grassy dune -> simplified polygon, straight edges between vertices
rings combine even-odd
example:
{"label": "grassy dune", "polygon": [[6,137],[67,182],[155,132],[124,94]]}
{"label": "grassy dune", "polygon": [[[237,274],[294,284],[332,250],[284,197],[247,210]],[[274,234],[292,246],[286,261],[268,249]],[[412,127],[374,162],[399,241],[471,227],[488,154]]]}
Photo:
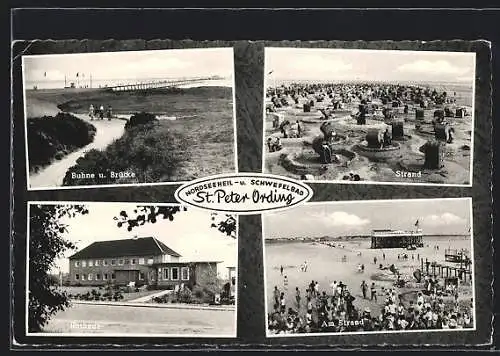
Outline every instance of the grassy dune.
{"label": "grassy dune", "polygon": [[[42,90],[27,92],[28,106],[31,98],[33,103],[51,102],[63,111],[81,114],[86,113],[91,103],[96,107],[111,105],[115,114],[131,115],[140,112],[154,113],[157,117],[168,116],[176,116],[177,120],[158,120],[152,125],[140,125],[126,130],[125,134],[102,151],[92,150],[78,160],[68,173],[63,185],[76,185],[183,181],[214,174],[234,172],[235,167],[234,130],[232,89],[224,87],[198,87],[200,88],[154,90],[149,92],[117,93],[100,90]],[[72,179],[71,173],[96,174],[93,179]],[[132,172],[134,176],[112,178],[110,172]],[[103,173],[104,177],[99,177],[99,173]]]}

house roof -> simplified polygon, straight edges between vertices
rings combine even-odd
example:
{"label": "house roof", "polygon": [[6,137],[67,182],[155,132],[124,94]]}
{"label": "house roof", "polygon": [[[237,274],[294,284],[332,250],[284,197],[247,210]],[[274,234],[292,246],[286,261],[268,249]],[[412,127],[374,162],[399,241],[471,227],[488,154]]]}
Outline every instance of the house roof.
{"label": "house roof", "polygon": [[166,254],[177,257],[181,257],[181,255],[170,248],[154,237],[144,237],[140,238],[136,238],[104,241],[95,242],[69,257],[71,259],[100,258],[122,257],[131,256],[141,256]]}

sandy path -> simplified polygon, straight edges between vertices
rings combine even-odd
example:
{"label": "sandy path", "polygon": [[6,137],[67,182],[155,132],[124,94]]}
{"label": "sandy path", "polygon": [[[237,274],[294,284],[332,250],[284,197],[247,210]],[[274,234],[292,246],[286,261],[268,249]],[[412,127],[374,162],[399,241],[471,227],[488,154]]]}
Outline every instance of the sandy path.
{"label": "sandy path", "polygon": [[76,151],[69,154],[59,161],[55,161],[50,165],[41,170],[37,173],[30,175],[29,180],[29,187],[38,189],[56,187],[62,186],[64,178],[68,169],[76,164],[77,159],[83,156],[89,150],[94,149],[103,150],[115,140],[119,138],[123,135],[125,122],[124,120],[114,119],[110,121],[106,120],[98,120],[90,121],[87,115],[81,114],[72,114],[75,116],[90,123],[96,127],[96,134],[92,143]]}

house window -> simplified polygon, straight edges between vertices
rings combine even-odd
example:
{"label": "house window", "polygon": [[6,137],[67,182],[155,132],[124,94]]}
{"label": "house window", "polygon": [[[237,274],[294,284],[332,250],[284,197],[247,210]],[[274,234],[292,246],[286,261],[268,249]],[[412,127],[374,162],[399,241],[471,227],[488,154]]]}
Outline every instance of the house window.
{"label": "house window", "polygon": [[164,268],[163,271],[163,278],[164,280],[168,280],[169,278],[169,270],[168,268]]}
{"label": "house window", "polygon": [[83,281],[87,280],[86,279],[86,274],[82,274],[81,279]]}
{"label": "house window", "polygon": [[112,266],[116,265],[116,260],[112,259],[114,260],[111,260],[111,265],[114,265]]}
{"label": "house window", "polygon": [[124,265],[124,260],[123,259],[119,259],[118,261],[118,265]]}
{"label": "house window", "polygon": [[108,266],[108,260],[103,260],[103,266]]}
{"label": "house window", "polygon": [[88,262],[88,266],[91,267],[93,266],[93,260],[89,260]]}
{"label": "house window", "polygon": [[95,260],[95,266],[99,266],[102,264],[100,262],[102,261],[99,260]]}
{"label": "house window", "polygon": [[89,281],[93,280],[93,274],[91,273],[88,274],[88,279]]}
{"label": "house window", "polygon": [[182,267],[181,270],[181,280],[185,281],[188,280],[189,280],[189,267]]}
{"label": "house window", "polygon": [[108,275],[109,274],[105,273],[103,275],[103,280],[107,280],[108,279]]}
{"label": "house window", "polygon": [[131,264],[134,265],[138,262],[137,261],[134,257],[132,260],[131,258]]}
{"label": "house window", "polygon": [[74,264],[75,267],[79,267],[80,265],[80,261],[75,261]]}
{"label": "house window", "polygon": [[80,278],[79,274],[75,274],[75,280],[79,280]]}
{"label": "house window", "polygon": [[125,259],[124,262],[125,266],[126,265],[130,264],[130,260],[129,259]]}
{"label": "house window", "polygon": [[153,258],[149,258],[147,262],[148,265],[152,265],[154,263],[154,259]]}
{"label": "house window", "polygon": [[111,277],[112,280],[116,279],[115,273],[113,273],[112,272]]}
{"label": "house window", "polygon": [[99,274],[96,274],[96,280],[101,280],[101,274],[97,273]]}
{"label": "house window", "polygon": [[139,258],[139,262],[137,262],[141,265],[144,265],[145,263],[145,259],[143,258]]}
{"label": "house window", "polygon": [[172,273],[171,279],[174,280],[179,280],[179,268],[177,267],[173,267],[172,270],[171,275]]}
{"label": "house window", "polygon": [[82,261],[82,267],[86,267],[86,261]]}
{"label": "house window", "polygon": [[139,272],[139,280],[141,280],[141,281],[145,279],[145,274],[143,272]]}

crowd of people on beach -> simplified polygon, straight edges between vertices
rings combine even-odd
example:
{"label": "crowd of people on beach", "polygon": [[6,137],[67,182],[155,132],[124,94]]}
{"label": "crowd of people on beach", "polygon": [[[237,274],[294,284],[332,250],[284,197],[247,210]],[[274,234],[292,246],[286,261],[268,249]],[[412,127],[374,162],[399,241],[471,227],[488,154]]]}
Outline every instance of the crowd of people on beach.
{"label": "crowd of people on beach", "polygon": [[[268,315],[268,329],[271,333],[280,334],[344,332],[375,331],[394,331],[436,329],[464,329],[473,327],[473,299],[466,303],[465,296],[459,297],[458,285],[448,284],[443,287],[438,279],[426,275],[419,287],[409,292],[401,293],[395,283],[393,287],[387,288],[363,280],[360,286],[360,293],[356,294],[342,281],[333,281],[328,288],[321,289],[318,281],[312,280],[303,292],[297,287],[289,292],[288,276],[284,274],[282,290],[275,286],[272,293],[273,303],[272,311]],[[364,300],[363,305],[376,305],[377,311],[373,314],[369,307],[356,307],[354,300]],[[358,270],[364,270],[364,266],[358,265]],[[284,270],[281,265],[280,272],[283,277]]]}
{"label": "crowd of people on beach", "polygon": [[104,117],[105,117],[109,119],[110,121],[113,116],[113,111],[111,106],[109,104],[106,108],[101,104],[98,109],[92,104],[90,104],[88,116],[93,120],[98,118],[103,121]]}

